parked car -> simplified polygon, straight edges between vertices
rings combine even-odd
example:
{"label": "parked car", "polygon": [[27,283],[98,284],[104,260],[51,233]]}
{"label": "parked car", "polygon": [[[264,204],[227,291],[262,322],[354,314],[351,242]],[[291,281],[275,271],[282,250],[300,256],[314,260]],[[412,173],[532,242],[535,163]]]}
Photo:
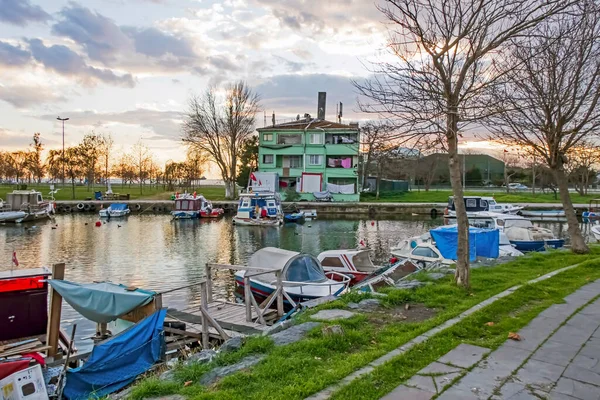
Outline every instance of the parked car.
{"label": "parked car", "polygon": [[511,183],[508,185],[509,189],[522,190],[530,189],[529,188],[529,187],[520,183]]}

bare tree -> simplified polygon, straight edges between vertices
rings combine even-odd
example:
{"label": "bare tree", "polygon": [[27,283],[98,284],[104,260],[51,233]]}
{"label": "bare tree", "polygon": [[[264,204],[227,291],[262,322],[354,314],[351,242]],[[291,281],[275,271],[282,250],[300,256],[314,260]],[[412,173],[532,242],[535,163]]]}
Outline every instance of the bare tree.
{"label": "bare tree", "polygon": [[370,100],[361,104],[361,110],[396,118],[398,127],[408,140],[431,136],[442,137],[448,151],[449,169],[456,207],[458,230],[458,253],[455,280],[460,285],[469,286],[468,222],[464,201],[461,179],[461,164],[458,152],[458,139],[467,124],[478,120],[485,115],[488,107],[485,94],[502,76],[493,59],[504,54],[511,38],[525,34],[546,18],[564,8],[568,0],[497,0],[493,1],[475,0],[385,0],[379,9],[391,23],[389,46],[396,61],[382,61],[375,64],[373,79],[355,84],[360,94]]}
{"label": "bare tree", "polygon": [[237,174],[238,161],[246,139],[253,134],[256,114],[260,110],[259,97],[245,82],[240,81],[226,87],[224,98],[220,98],[215,87],[208,88],[202,96],[192,97],[189,102],[189,108],[183,126],[183,141],[189,145],[209,154],[213,161],[218,167],[225,183],[226,197],[232,199],[235,195],[235,182]]}
{"label": "bare tree", "polygon": [[581,196],[587,195],[590,184],[590,177],[594,178],[596,174],[596,170],[594,168],[600,164],[600,146],[597,145],[588,141],[582,141],[579,146],[573,148],[567,153],[568,163],[565,167],[565,169],[570,181]]}
{"label": "bare tree", "polygon": [[110,177],[112,154],[113,147],[114,145],[114,141],[111,134],[109,133],[100,135],[101,139],[99,149],[100,147],[100,157],[102,165],[104,169],[104,174],[105,184],[108,185]]}
{"label": "bare tree", "polygon": [[142,143],[141,139],[133,145],[131,153],[131,157],[128,161],[132,162],[133,169],[139,182],[140,188],[140,195],[143,194],[143,187],[145,180],[151,177],[150,175],[152,163],[152,154],[150,150],[147,146]]}
{"label": "bare tree", "polygon": [[571,240],[572,250],[577,253],[585,253],[589,251],[581,232],[569,193],[568,180],[565,172],[569,151],[579,146],[583,139],[597,136],[600,125],[600,14],[597,1],[582,0],[575,5],[570,12],[558,15],[539,26],[535,35],[526,43],[516,43],[510,59],[514,66],[508,75],[510,81],[496,92],[495,101],[497,115],[490,119],[490,129],[506,141],[530,148],[547,164],[554,175],[568,222],[568,230]]}
{"label": "bare tree", "polygon": [[32,142],[30,145],[31,150],[28,155],[28,168],[31,174],[36,179],[38,183],[40,183],[45,173],[45,168],[42,159],[41,154],[43,150],[43,144],[41,140],[41,133],[34,133]]}
{"label": "bare tree", "polygon": [[[367,180],[372,165],[377,162],[377,174],[378,178],[377,189],[379,186],[379,178],[381,171],[379,160],[379,156],[387,152],[390,146],[390,142],[394,140],[395,134],[393,125],[384,120],[378,121],[370,121],[363,125],[360,132],[360,143],[363,157],[362,170],[362,186],[364,189],[367,185]],[[380,196],[377,192],[377,198]]]}

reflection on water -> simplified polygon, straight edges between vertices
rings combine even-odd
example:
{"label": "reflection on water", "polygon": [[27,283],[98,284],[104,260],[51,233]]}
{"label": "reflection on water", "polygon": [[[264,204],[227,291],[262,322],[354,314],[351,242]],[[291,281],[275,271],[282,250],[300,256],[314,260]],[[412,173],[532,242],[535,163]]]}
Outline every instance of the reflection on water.
{"label": "reflection on water", "polygon": [[[388,260],[389,248],[404,239],[421,234],[436,226],[443,224],[443,220],[424,217],[404,216],[399,219],[374,220],[362,218],[348,219],[344,216],[321,218],[300,225],[292,224],[276,227],[233,226],[229,217],[219,220],[173,220],[167,215],[137,215],[121,221],[114,219],[100,227],[94,227],[97,216],[72,214],[56,216],[56,225],[49,221],[41,222],[36,225],[0,225],[0,270],[10,270],[12,251],[16,249],[21,268],[34,268],[60,262],[66,262],[66,279],[77,282],[110,281],[163,292],[195,283],[204,277],[204,263],[242,264],[259,248],[270,246],[318,255],[322,250],[354,248],[364,239],[372,251],[374,262],[380,264]],[[181,309],[199,304],[199,286],[166,293],[162,302],[167,306]],[[63,306],[63,326],[78,322],[78,340],[94,334],[96,328],[68,306]],[[233,298],[232,271],[218,271],[219,277],[215,282],[216,297]],[[535,223],[547,227],[562,237],[566,231],[566,222]]]}

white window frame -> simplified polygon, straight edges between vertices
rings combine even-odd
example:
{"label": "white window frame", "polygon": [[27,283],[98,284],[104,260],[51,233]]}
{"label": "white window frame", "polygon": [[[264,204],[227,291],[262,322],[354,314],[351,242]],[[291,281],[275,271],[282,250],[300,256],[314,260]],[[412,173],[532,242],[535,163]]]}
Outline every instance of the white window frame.
{"label": "white window frame", "polygon": [[[309,155],[309,165],[314,166],[318,166],[322,165],[323,161],[323,156],[321,155]],[[316,157],[318,160],[318,162],[313,162],[313,157]]]}
{"label": "white window frame", "polygon": [[[274,134],[272,133],[263,133],[263,141],[269,141],[269,142],[273,141],[274,137]],[[267,137],[268,136],[271,138],[267,139]]]}
{"label": "white window frame", "polygon": [[[314,145],[322,145],[324,142],[324,137],[323,133],[310,133],[309,136],[309,144]],[[318,138],[319,139],[315,141],[314,138]]]}
{"label": "white window frame", "polygon": [[[274,163],[274,159],[275,159],[273,154],[263,154],[263,164],[272,164]],[[272,157],[270,162],[265,161],[265,157],[268,156]]]}
{"label": "white window frame", "polygon": [[[302,158],[304,157],[297,155],[292,155],[290,156],[289,157],[289,163],[290,167],[288,168],[302,168]],[[293,160],[298,160],[298,165],[293,165]]]}

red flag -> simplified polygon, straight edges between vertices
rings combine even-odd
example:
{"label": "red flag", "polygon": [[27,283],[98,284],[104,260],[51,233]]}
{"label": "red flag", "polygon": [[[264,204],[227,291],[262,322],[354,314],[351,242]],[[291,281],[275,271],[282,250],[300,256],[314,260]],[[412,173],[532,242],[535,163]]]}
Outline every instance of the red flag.
{"label": "red flag", "polygon": [[16,251],[13,251],[12,260],[13,264],[18,267],[19,265],[18,259],[17,258]]}
{"label": "red flag", "polygon": [[257,179],[253,172],[251,172],[250,177],[251,180],[253,181],[257,181]]}
{"label": "red flag", "polygon": [[177,191],[175,195],[176,195],[176,198],[179,198],[179,194]]}
{"label": "red flag", "polygon": [[259,179],[259,186],[262,186],[262,183]]}
{"label": "red flag", "polygon": [[197,195],[196,190],[193,194],[194,199],[195,199]]}

